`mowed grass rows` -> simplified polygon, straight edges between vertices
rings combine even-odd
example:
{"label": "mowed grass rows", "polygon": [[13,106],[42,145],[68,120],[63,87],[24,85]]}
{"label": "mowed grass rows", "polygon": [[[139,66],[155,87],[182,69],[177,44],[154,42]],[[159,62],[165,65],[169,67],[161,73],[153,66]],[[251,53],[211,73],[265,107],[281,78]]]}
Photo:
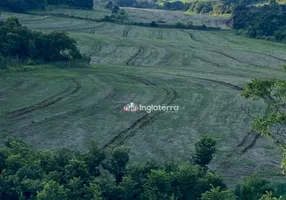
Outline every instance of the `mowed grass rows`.
{"label": "mowed grass rows", "polygon": [[[36,148],[54,148],[65,147],[84,150],[89,139],[96,139],[100,148],[106,149],[123,144],[131,148],[131,158],[134,163],[153,158],[161,162],[173,160],[180,162],[188,160],[194,151],[194,144],[202,134],[211,134],[218,140],[218,152],[211,165],[212,169],[223,175],[228,183],[235,184],[239,176],[248,175],[255,171],[267,171],[271,176],[279,170],[279,149],[264,138],[251,131],[251,120],[241,109],[246,108],[258,113],[263,106],[261,103],[253,104],[244,100],[240,95],[240,90],[254,77],[270,78],[275,77],[284,78],[282,66],[286,61],[285,45],[266,41],[249,39],[237,36],[228,31],[204,31],[149,28],[134,26],[118,25],[110,23],[97,23],[89,21],[48,16],[18,15],[23,24],[37,30],[68,30],[71,37],[77,40],[80,50],[92,57],[92,67],[88,69],[70,69],[66,70],[50,68],[34,71],[1,75],[0,102],[1,126],[2,136],[9,135],[21,136]],[[151,104],[180,105],[180,110],[176,112],[124,113],[121,106],[132,101],[138,104]],[[11,16],[11,13],[4,13],[4,16]]]}
{"label": "mowed grass rows", "polygon": [[175,24],[178,22],[185,23],[185,24],[192,23],[195,25],[203,25],[214,27],[220,27],[224,29],[229,29],[228,22],[231,18],[219,16],[221,17],[215,17],[207,15],[199,15],[193,14],[191,15],[181,11],[161,10],[133,8],[129,7],[124,7],[126,8],[122,8],[128,13],[128,18],[130,21],[134,21],[147,23],[153,21],[164,22],[168,23]]}

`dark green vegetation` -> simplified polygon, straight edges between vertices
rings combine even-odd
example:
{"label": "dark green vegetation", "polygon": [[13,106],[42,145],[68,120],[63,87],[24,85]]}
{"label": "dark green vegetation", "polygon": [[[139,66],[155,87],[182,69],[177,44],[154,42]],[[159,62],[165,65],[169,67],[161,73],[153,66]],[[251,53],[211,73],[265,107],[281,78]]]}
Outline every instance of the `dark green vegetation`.
{"label": "dark green vegetation", "polygon": [[156,1],[146,1],[128,0],[114,0],[116,1],[112,1],[117,5],[125,7],[129,7],[146,8],[160,9],[175,10],[185,10],[185,11],[189,9],[190,3],[186,3],[179,1],[167,1],[162,4],[159,5]]}
{"label": "dark green vegetation", "polygon": [[199,14],[211,14],[216,15],[227,14],[231,14],[232,10],[232,8],[234,4],[226,1],[204,1],[202,2],[198,1],[193,2],[195,3],[191,3],[189,8],[188,11]]}
{"label": "dark green vegetation", "polygon": [[1,0],[0,3],[0,10],[5,9],[3,10],[8,10],[16,12],[23,12],[27,10],[40,9],[44,9],[46,5],[46,1],[44,0],[21,0],[17,1],[11,0]]}
{"label": "dark green vegetation", "polygon": [[243,34],[244,32],[248,36],[254,38],[274,39],[281,42],[286,42],[286,5],[280,5],[274,4],[272,5],[267,5],[260,7],[255,7],[239,6],[234,9],[233,14],[233,27],[236,29],[241,29]]}
{"label": "dark green vegetation", "polygon": [[82,60],[86,59],[88,62],[88,58],[83,58],[76,46],[76,41],[70,38],[66,33],[60,32],[54,32],[47,34],[42,33],[29,30],[27,27],[23,26],[19,23],[18,19],[13,17],[6,20],[7,21],[0,22],[0,68],[5,68],[10,65],[14,62],[18,63],[22,63],[33,64],[47,62],[67,61],[78,60]]}
{"label": "dark green vegetation", "polygon": [[216,149],[215,150],[216,141],[211,138],[205,136],[199,142],[195,144],[195,150],[196,148],[195,154],[193,158],[195,163],[202,167],[206,167],[211,161],[212,160]]}
{"label": "dark green vegetation", "polygon": [[47,4],[50,5],[66,5],[76,8],[81,8],[92,9],[93,7],[93,0],[46,0]]}
{"label": "dark green vegetation", "polygon": [[2,9],[7,10],[14,12],[25,12],[29,10],[35,10],[39,9],[43,10],[48,5],[66,5],[77,8],[83,8],[92,9],[93,7],[93,1],[91,0],[16,0],[18,1],[12,0],[1,0],[0,3],[0,12]]}
{"label": "dark green vegetation", "polygon": [[[8,138],[5,143],[5,148],[0,150],[0,196],[1,200],[81,200],[196,200],[234,200],[238,198],[240,200],[258,200],[267,190],[277,194],[280,192],[273,189],[273,185],[267,181],[253,177],[248,178],[238,186],[235,192],[237,198],[231,190],[227,190],[225,185],[221,179],[206,167],[202,168],[195,164],[201,165],[201,162],[192,164],[188,163],[180,165],[173,163],[167,163],[160,165],[153,161],[145,162],[141,164],[129,165],[129,150],[123,147],[117,147],[109,151],[103,151],[98,149],[94,142],[89,143],[88,151],[85,153],[62,149],[54,151],[36,151],[20,140],[16,140],[12,138]],[[209,138],[205,137],[195,145],[201,148],[214,148],[215,143]],[[213,157],[210,151],[208,156]],[[202,153],[198,152],[198,156]]]}

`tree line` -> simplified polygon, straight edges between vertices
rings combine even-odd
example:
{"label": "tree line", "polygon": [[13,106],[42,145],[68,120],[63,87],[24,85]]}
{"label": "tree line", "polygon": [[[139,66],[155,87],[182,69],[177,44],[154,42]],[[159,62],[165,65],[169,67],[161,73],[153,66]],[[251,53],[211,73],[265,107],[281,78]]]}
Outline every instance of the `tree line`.
{"label": "tree line", "polygon": [[266,0],[232,0],[210,1],[200,1],[186,2],[178,0],[176,1],[164,1],[163,3],[159,3],[158,0],[141,1],[137,0],[107,0],[106,3],[111,2],[119,6],[126,7],[149,8],[158,9],[173,10],[177,10],[188,11],[193,13],[202,14],[211,14],[215,15],[226,14],[231,14],[234,7],[234,6],[241,5],[251,5],[251,4],[267,2]]}
{"label": "tree line", "polygon": [[185,3],[181,1],[166,1],[162,4],[156,4],[159,2],[155,1],[146,1],[128,0],[115,0],[112,2],[116,5],[124,7],[128,7],[147,8],[157,9],[176,10],[182,10],[186,11],[189,8],[190,4],[191,3]]}
{"label": "tree line", "polygon": [[179,10],[186,11],[188,10],[195,13],[208,14],[222,14],[231,12],[231,6],[223,1],[201,1],[188,2],[176,1],[166,1],[159,5],[157,1],[148,1],[126,0],[113,0],[114,4],[119,6],[126,7],[148,8],[156,9],[175,10]]}
{"label": "tree line", "polygon": [[92,9],[93,7],[93,0],[47,0],[47,4],[50,5],[66,5],[76,8],[81,8]]}
{"label": "tree line", "polygon": [[76,45],[76,41],[69,37],[66,33],[62,32],[52,32],[48,34],[29,30],[28,28],[20,24],[17,18],[13,17],[6,20],[7,21],[0,22],[0,60],[1,68],[5,68],[11,61],[15,61],[19,63],[25,64],[53,62],[61,61],[82,60],[87,60],[88,62],[89,58],[81,54]]}
{"label": "tree line", "polygon": [[260,7],[238,6],[234,9],[232,16],[233,20],[233,28],[237,29],[239,34],[244,34],[252,38],[261,38],[274,40],[282,42],[286,42],[286,5],[279,5],[274,3],[270,5],[265,5]]}
{"label": "tree line", "polygon": [[66,5],[77,8],[81,8],[92,9],[93,7],[93,0],[16,0],[18,1],[12,0],[1,0],[0,3],[0,10],[2,9],[14,12],[25,12],[29,10],[43,10],[48,5]]}
{"label": "tree line", "polygon": [[46,1],[44,0],[21,0],[17,1],[13,0],[1,0],[0,3],[0,7],[1,11],[2,9],[15,12],[24,12],[27,10],[44,9],[46,5]]}
{"label": "tree line", "polygon": [[106,151],[100,150],[94,141],[90,141],[88,147],[88,151],[85,153],[74,151],[67,149],[37,151],[21,140],[13,138],[7,138],[5,141],[5,147],[0,150],[0,200],[85,200],[194,200],[275,200],[277,196],[281,195],[281,191],[275,189],[270,182],[256,177],[248,177],[236,187],[235,191],[228,189],[220,177],[207,168],[216,151],[216,141],[207,136],[203,136],[195,145],[195,154],[191,161],[180,165],[172,162],[168,162],[161,165],[154,161],[149,161],[139,164],[129,164],[129,149],[121,146],[112,148]]}

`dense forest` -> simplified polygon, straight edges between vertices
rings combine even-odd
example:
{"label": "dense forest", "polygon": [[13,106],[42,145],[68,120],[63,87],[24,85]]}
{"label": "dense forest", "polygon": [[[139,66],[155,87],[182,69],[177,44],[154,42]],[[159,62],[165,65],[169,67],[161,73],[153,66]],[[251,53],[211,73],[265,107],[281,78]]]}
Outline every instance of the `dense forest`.
{"label": "dense forest", "polygon": [[77,8],[83,8],[92,9],[93,7],[93,1],[91,0],[47,0],[47,3],[50,5],[66,5]]}
{"label": "dense forest", "polygon": [[21,0],[17,1],[13,0],[1,0],[0,3],[0,10],[2,9],[10,11],[19,12],[24,12],[28,10],[43,9],[48,5],[66,5],[77,8],[83,8],[92,9],[93,7],[93,1],[91,0],[43,0]]}
{"label": "dense forest", "polygon": [[196,152],[191,162],[187,162],[181,165],[174,163],[167,163],[160,165],[154,161],[150,161],[140,164],[129,165],[129,150],[124,147],[117,147],[107,151],[103,151],[98,148],[93,140],[89,142],[88,149],[86,153],[72,151],[67,149],[63,149],[52,151],[37,151],[22,141],[12,138],[8,138],[5,142],[5,148],[0,150],[0,200],[22,200],[26,199],[37,200],[104,200],[193,200],[259,200],[276,200],[272,195],[281,195],[285,186],[283,184],[278,187],[265,180],[260,179],[256,177],[249,177],[236,187],[235,191],[227,189],[221,178],[208,169],[207,165],[212,159],[215,152],[215,147],[216,141],[204,135],[195,145]]}
{"label": "dense forest", "polygon": [[281,5],[273,4],[271,5],[267,5],[260,7],[256,7],[238,6],[234,9],[233,14],[233,28],[240,30],[239,33],[244,33],[248,36],[253,38],[257,38],[274,39],[281,42],[286,42],[286,5]]}
{"label": "dense forest", "polygon": [[1,0],[0,3],[0,9],[2,9],[17,12],[23,12],[27,10],[40,9],[44,9],[46,5],[46,1],[44,0],[22,0],[18,1],[10,0]]}
{"label": "dense forest", "polygon": [[52,32],[47,34],[39,32],[32,31],[25,27],[20,24],[17,18],[12,17],[7,19],[6,21],[0,22],[0,68],[4,68],[12,62],[24,63],[25,64],[62,61],[79,60],[88,59],[80,53],[76,45],[76,41],[70,38],[66,33],[60,32]]}

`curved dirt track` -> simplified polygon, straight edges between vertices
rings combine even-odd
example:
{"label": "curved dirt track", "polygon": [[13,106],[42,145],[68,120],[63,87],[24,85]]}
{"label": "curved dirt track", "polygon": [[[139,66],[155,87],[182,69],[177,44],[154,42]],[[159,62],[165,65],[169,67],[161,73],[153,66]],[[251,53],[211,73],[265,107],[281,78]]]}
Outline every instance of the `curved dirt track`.
{"label": "curved dirt track", "polygon": [[[161,112],[149,113],[151,114],[146,113],[141,117],[134,122],[127,128],[126,129],[121,131],[106,144],[101,149],[105,149],[112,145],[122,145],[126,139],[130,138],[130,137],[134,136],[134,135],[138,129],[142,128],[151,122],[151,121],[154,122],[154,119],[164,111],[159,111]],[[166,95],[160,104],[161,105],[170,105],[178,98],[178,94],[177,93],[174,89],[170,88],[162,88],[166,93]],[[122,75],[121,73],[121,75],[136,81],[143,84],[147,86],[156,86],[156,84],[138,77],[132,76]]]}
{"label": "curved dirt track", "polygon": [[76,80],[72,79],[70,85],[69,83],[69,87],[65,90],[46,99],[34,105],[26,107],[7,113],[8,117],[11,118],[19,117],[20,116],[40,109],[45,108],[54,104],[61,100],[70,96],[71,95],[76,93],[80,90],[81,86]]}

